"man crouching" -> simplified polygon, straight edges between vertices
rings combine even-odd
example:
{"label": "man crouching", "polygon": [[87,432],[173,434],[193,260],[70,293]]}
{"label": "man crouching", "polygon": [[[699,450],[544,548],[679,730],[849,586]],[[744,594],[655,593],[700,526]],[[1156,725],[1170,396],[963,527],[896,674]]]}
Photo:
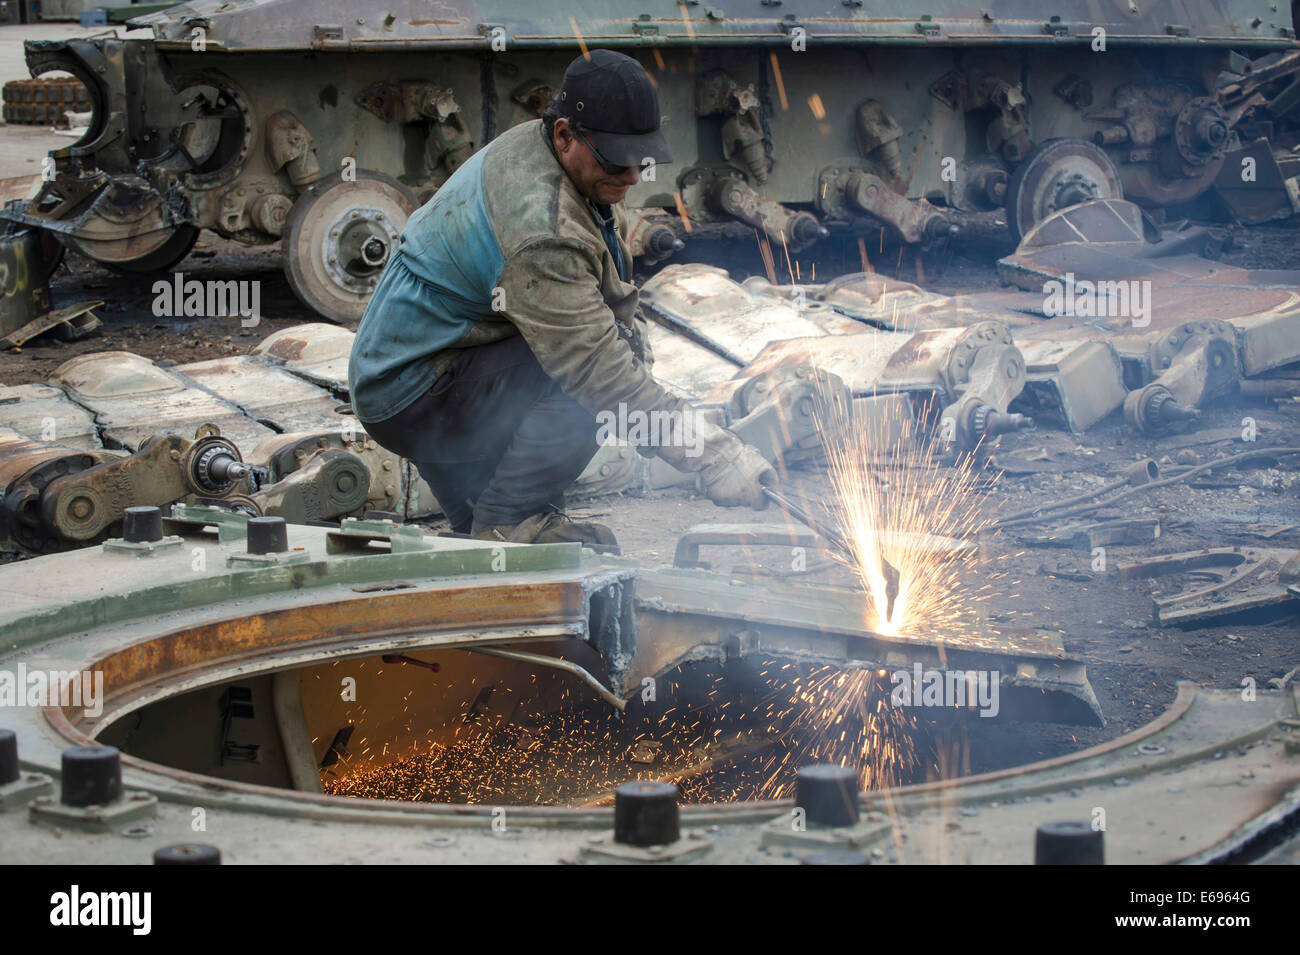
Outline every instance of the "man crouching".
{"label": "man crouching", "polygon": [[699,472],[703,489],[717,505],[765,507],[762,485],[774,477],[769,462],[737,436],[708,422],[687,402],[654,380],[645,322],[638,314],[623,200],[646,161],[670,162],[656,90],[639,62],[612,51],[596,50],[572,63],[545,118],[510,128],[466,161],[409,221],[362,318],[351,355],[349,377],[353,409],[369,434],[384,447],[412,461],[434,492],[454,531],[482,538],[526,542],[578,541],[615,550],[613,534],[602,525],[570,523],[563,513],[564,491],[583,472],[614,421],[673,422],[672,427],[647,427],[644,442],[622,433],[615,436],[642,445],[682,471]]}

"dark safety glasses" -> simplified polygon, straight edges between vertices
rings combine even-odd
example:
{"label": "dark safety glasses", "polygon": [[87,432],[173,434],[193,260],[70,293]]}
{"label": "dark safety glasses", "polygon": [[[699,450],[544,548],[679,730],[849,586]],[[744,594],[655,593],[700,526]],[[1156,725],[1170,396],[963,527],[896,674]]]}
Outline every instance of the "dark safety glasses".
{"label": "dark safety glasses", "polygon": [[[620,176],[624,174],[632,167],[625,165],[614,164],[606,160],[591,141],[583,134],[575,131],[575,133],[593,154],[604,173],[610,176]],[[649,164],[644,164],[640,167],[643,171]]]}

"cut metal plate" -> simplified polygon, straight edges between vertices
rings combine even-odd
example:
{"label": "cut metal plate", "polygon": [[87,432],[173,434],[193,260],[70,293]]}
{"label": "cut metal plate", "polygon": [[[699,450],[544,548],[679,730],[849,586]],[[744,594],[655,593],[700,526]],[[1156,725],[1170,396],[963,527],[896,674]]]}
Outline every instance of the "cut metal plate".
{"label": "cut metal plate", "polygon": [[1292,604],[1295,611],[1300,613],[1300,605],[1289,588],[1300,582],[1300,552],[1288,549],[1239,547],[1225,547],[1178,553],[1119,563],[1116,567],[1123,581],[1130,581],[1154,577],[1183,577],[1187,585],[1178,594],[1154,597],[1154,617],[1160,624],[1193,625],[1249,611]]}
{"label": "cut metal plate", "polygon": [[768,296],[757,297],[729,278],[725,270],[699,266],[668,266],[644,284],[640,300],[658,320],[738,366],[753,361],[768,343],[776,340],[826,335],[821,326],[800,314],[797,310]]}
{"label": "cut metal plate", "polygon": [[1087,678],[1083,660],[1066,653],[1059,633],[1042,630],[995,630],[990,626],[957,636],[885,637],[868,629],[864,597],[860,592],[836,588],[802,586],[767,580],[751,583],[701,570],[641,570],[637,590],[637,651],[627,683],[632,686],[691,660],[755,656],[866,669],[909,670],[918,665],[928,669],[999,672],[1004,716],[1083,725],[1102,725],[1101,709]]}
{"label": "cut metal plate", "polygon": [[48,384],[28,384],[9,387],[5,391],[12,401],[0,402],[0,425],[10,428],[29,439],[85,450],[100,450],[102,445],[97,432],[94,415],[83,406],[71,400],[61,389]]}
{"label": "cut metal plate", "polygon": [[274,431],[240,412],[239,408],[201,389],[143,357],[128,352],[110,351],[77,356],[61,365],[50,378],[52,383],[62,386],[75,401],[94,412],[99,429],[123,446],[135,450],[150,436],[165,430],[191,437],[202,424],[213,423],[244,451],[251,451],[258,441]]}
{"label": "cut metal plate", "polygon": [[350,427],[355,431],[364,430],[356,419],[336,413],[341,403],[332,393],[264,360],[252,356],[238,355],[178,366],[175,371],[226,401],[237,406],[254,419],[273,426],[281,432],[291,432]]}

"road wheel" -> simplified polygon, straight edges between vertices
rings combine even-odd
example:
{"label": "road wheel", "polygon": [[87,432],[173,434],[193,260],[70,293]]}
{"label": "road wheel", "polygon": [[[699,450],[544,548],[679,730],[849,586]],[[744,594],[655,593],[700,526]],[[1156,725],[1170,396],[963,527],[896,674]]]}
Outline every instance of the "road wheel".
{"label": "road wheel", "polygon": [[1103,149],[1090,142],[1074,139],[1052,139],[1039,144],[1013,172],[1008,183],[1006,207],[1008,227],[1017,243],[1037,224],[1056,211],[1094,199],[1123,198],[1123,190],[1116,169]]}
{"label": "road wheel", "polygon": [[379,277],[397,245],[403,226],[419,204],[408,188],[392,178],[377,172],[358,171],[354,180],[344,180],[340,173],[321,179],[299,196],[289,214],[283,241],[284,267],[289,284],[302,302],[327,319],[341,323],[359,320]]}

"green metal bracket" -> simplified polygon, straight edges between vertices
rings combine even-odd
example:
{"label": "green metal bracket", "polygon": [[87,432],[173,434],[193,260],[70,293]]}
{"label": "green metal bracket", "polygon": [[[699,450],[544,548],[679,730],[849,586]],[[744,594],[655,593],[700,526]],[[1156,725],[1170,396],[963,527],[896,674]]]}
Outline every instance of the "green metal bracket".
{"label": "green metal bracket", "polygon": [[354,553],[374,550],[373,544],[387,544],[387,552],[395,554],[434,550],[432,543],[426,540],[421,529],[414,525],[399,525],[389,521],[348,518],[344,520],[337,531],[331,531],[326,535],[327,553],[332,554]]}
{"label": "green metal bracket", "polygon": [[216,506],[176,504],[172,506],[170,516],[163,520],[164,533],[181,537],[192,537],[203,534],[208,527],[216,527],[219,543],[230,543],[247,538],[248,514]]}

